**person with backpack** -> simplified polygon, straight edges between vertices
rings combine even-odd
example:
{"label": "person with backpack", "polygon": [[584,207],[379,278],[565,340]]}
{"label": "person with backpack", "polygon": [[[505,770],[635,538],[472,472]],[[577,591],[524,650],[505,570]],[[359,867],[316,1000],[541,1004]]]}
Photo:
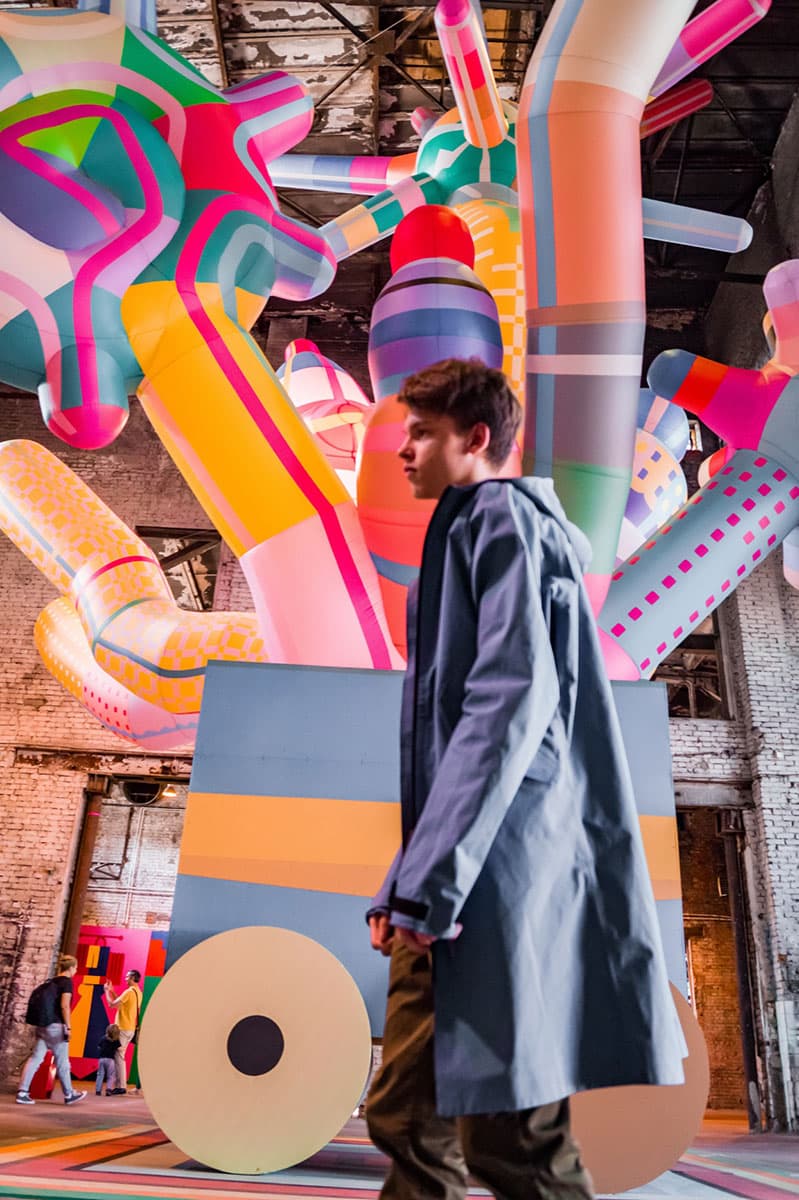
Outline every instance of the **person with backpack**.
{"label": "person with backpack", "polygon": [[58,963],[58,974],[35,988],[29,999],[26,1022],[36,1027],[37,1039],[34,1049],[23,1069],[16,1098],[18,1104],[32,1105],[36,1102],[30,1095],[30,1085],[47,1052],[52,1052],[55,1062],[57,1075],[62,1089],[65,1104],[71,1105],[85,1099],[85,1093],[73,1090],[68,1048],[71,1029],[71,999],[73,992],[72,980],[78,968],[77,959],[70,955],[60,955]]}

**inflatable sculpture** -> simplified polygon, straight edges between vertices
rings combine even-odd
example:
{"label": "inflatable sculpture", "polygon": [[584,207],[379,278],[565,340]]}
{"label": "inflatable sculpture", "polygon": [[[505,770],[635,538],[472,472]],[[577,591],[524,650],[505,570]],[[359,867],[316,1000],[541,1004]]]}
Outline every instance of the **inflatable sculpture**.
{"label": "inflatable sculpture", "polygon": [[[248,331],[271,293],[300,300],[326,288],[336,270],[332,251],[315,230],[280,214],[266,168],[267,160],[293,146],[310,128],[313,105],[300,83],[280,71],[220,93],[152,36],[107,13],[52,10],[35,15],[3,14],[0,25],[6,51],[0,80],[3,238],[9,252],[0,282],[0,360],[4,379],[18,386],[38,389],[46,423],[62,440],[85,449],[106,444],[125,423],[128,391],[136,386],[149,417],[214,523],[240,558],[258,610],[264,652],[279,659],[387,667],[398,665],[380,606],[376,572],[364,544],[352,500],[291,404]],[[273,586],[268,608],[262,604],[264,581],[281,579],[282,600]],[[316,590],[303,587],[307,561],[313,561]],[[247,446],[248,470],[242,470],[241,446]],[[51,663],[59,649],[50,639]],[[121,604],[135,599],[124,589]]]}
{"label": "inflatable sculpture", "polygon": [[732,368],[676,350],[662,353],[650,367],[649,382],[656,392],[695,413],[729,444],[716,461],[716,474],[616,572],[607,603],[600,617],[600,631],[606,645],[606,656],[617,678],[647,677],[670,651],[781,541],[793,536],[784,560],[786,578],[796,586],[795,531],[799,521],[799,336],[799,260],[788,261],[770,270],[763,286],[774,335],[774,353],[762,370]]}
{"label": "inflatable sculpture", "polygon": [[[37,390],[50,430],[73,446],[105,445],[124,424],[128,391],[136,386],[147,414],[211,519],[239,557],[254,596],[260,639],[255,659],[389,667],[400,664],[402,592],[417,565],[424,520],[405,536],[403,506],[367,481],[381,417],[363,444],[361,518],[330,457],[309,430],[247,332],[270,294],[302,299],[326,288],[340,259],[394,231],[404,215],[434,201],[460,213],[477,248],[476,276],[496,299],[501,362],[528,401],[525,450],[536,471],[553,472],[571,515],[585,526],[595,549],[590,583],[598,608],[617,560],[682,500],[680,470],[647,429],[635,436],[642,302],[640,271],[642,233],[735,250],[749,235],[744,222],[640,200],[636,140],[709,101],[708,86],[680,82],[693,65],[755,18],[742,0],[720,0],[681,31],[687,5],[660,9],[657,28],[640,12],[649,59],[640,56],[634,19],[620,0],[616,19],[628,35],[614,40],[615,22],[603,22],[603,42],[595,38],[591,6],[558,5],[533,58],[520,112],[498,99],[477,7],[465,0],[444,0],[435,17],[457,107],[439,119],[416,112],[421,145],[414,158],[362,160],[287,155],[310,128],[311,102],[296,80],[280,72],[219,92],[151,35],[103,12],[58,10],[0,16],[7,53],[0,82],[3,228],[9,253],[0,282],[0,368],[7,382]],[[139,700],[160,704],[119,656],[105,656],[66,594],[39,629],[49,665],[85,698],[126,691],[125,713]],[[279,213],[272,181],[371,193],[370,198],[318,231]],[[131,735],[172,727],[191,741],[198,696],[186,696],[160,725],[148,719],[130,726]],[[406,337],[375,316],[372,360],[403,357]],[[613,156],[618,168],[571,179],[567,162],[586,162],[580,148]],[[377,510],[416,548],[392,558],[376,533]],[[407,371],[445,353],[471,353],[468,337],[405,359]],[[605,95],[618,75],[617,106],[584,118],[585,97]],[[601,57],[604,81],[571,79],[573,53],[584,71]],[[119,596],[122,606],[144,600],[130,571]],[[387,390],[375,379],[381,403],[402,381],[395,371]],[[168,638],[146,660],[169,661]],[[581,310],[580,289],[589,278],[595,291]],[[603,180],[604,199],[585,187],[586,179]],[[667,75],[651,79],[670,44]],[[13,536],[13,487],[4,523]],[[560,307],[572,325],[557,332]],[[453,311],[463,327],[464,296]],[[582,96],[571,117],[568,96]],[[596,375],[602,361],[617,374]]]}
{"label": "inflatable sculpture", "polygon": [[316,345],[307,339],[297,339],[286,348],[284,364],[277,370],[277,376],[306,424],[313,433],[323,453],[354,498],[356,460],[371,409],[370,402],[352,377],[337,364],[321,353]]}
{"label": "inflatable sculpture", "polygon": [[[47,428],[67,445],[89,450],[108,445],[124,424],[132,391],[210,519],[241,561],[256,613],[186,613],[177,609],[154,555],[54,455],[30,442],[0,446],[0,525],[61,593],[37,622],[36,640],[48,669],[108,728],[150,749],[193,745],[208,661],[362,667],[375,687],[394,687],[402,661],[404,593],[416,570],[429,512],[397,485],[395,453],[401,433],[396,394],[408,373],[449,355],[475,354],[506,370],[525,403],[524,468],[553,477],[569,515],[592,540],[590,588],[610,673],[621,680],[642,678],[782,540],[788,579],[799,582],[799,450],[796,443],[797,263],[777,267],[765,281],[775,352],[763,371],[742,372],[673,352],[654,363],[646,392],[640,391],[644,307],[643,236],[734,252],[751,236],[746,222],[642,198],[638,141],[709,102],[709,85],[683,82],[690,71],[768,10],[766,1],[718,0],[685,25],[693,0],[558,0],[534,51],[518,109],[500,98],[475,0],[439,0],[435,21],[456,105],[440,117],[417,109],[418,153],[389,159],[290,154],[311,128],[312,101],[297,80],[279,71],[220,92],[154,35],[113,13],[62,9],[0,13],[0,378],[37,394]],[[352,848],[337,815],[309,863],[302,814],[325,805],[380,825],[382,855],[393,836],[370,779],[364,794],[295,791],[297,755],[279,794],[258,795],[259,777],[239,786],[249,825],[229,821],[217,802],[231,782],[196,792],[184,843],[190,876],[283,886],[292,874],[288,905],[299,912],[294,854],[305,864],[309,892],[349,897],[374,864],[377,825]],[[309,343],[294,345],[278,378],[249,332],[271,295],[302,301],[325,291],[341,259],[394,234],[392,274],[375,307],[368,346],[375,405]],[[318,231],[281,213],[274,185],[341,191],[368,197]],[[689,502],[679,463],[688,441],[683,407],[698,414],[729,443]],[[287,853],[263,862],[250,850],[248,830],[263,827],[267,810]],[[308,946],[244,931],[239,940],[305,962]],[[364,1014],[341,1040],[352,1062],[369,1059]],[[216,827],[223,828],[242,877],[216,862]],[[359,745],[346,743],[359,769],[372,769]],[[362,1003],[343,983],[346,1006]],[[312,1152],[301,1138],[286,1153]],[[331,990],[343,977],[328,963]],[[261,768],[262,739],[251,759]]]}

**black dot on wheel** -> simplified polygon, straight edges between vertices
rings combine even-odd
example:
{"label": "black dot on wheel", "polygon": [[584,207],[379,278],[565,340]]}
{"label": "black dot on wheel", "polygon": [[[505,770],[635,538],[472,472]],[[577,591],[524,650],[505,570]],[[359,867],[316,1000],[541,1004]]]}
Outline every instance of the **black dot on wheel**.
{"label": "black dot on wheel", "polygon": [[231,1029],[227,1042],[227,1052],[229,1060],[235,1069],[248,1076],[257,1076],[266,1074],[275,1067],[283,1055],[285,1043],[280,1027],[270,1018],[260,1015],[252,1015],[242,1019]]}

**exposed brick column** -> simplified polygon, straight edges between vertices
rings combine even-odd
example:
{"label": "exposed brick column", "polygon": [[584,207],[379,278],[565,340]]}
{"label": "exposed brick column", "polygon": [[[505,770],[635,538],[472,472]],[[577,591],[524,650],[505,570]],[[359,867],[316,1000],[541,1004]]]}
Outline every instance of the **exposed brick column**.
{"label": "exposed brick column", "polygon": [[799,741],[799,706],[797,702],[797,669],[799,665],[799,594],[788,586],[782,575],[779,555],[772,555],[720,610],[728,673],[749,760],[754,808],[746,813],[748,885],[762,1024],[764,1028],[763,1064],[768,1090],[768,1115],[775,1128],[799,1128],[796,1083],[799,1073]]}

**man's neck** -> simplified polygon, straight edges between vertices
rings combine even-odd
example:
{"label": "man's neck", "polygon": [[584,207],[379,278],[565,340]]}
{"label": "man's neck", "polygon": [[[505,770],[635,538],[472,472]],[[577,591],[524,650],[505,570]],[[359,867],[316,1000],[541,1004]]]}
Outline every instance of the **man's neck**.
{"label": "man's neck", "polygon": [[500,478],[500,470],[484,460],[478,460],[466,479],[460,480],[458,486],[471,486],[492,479]]}

